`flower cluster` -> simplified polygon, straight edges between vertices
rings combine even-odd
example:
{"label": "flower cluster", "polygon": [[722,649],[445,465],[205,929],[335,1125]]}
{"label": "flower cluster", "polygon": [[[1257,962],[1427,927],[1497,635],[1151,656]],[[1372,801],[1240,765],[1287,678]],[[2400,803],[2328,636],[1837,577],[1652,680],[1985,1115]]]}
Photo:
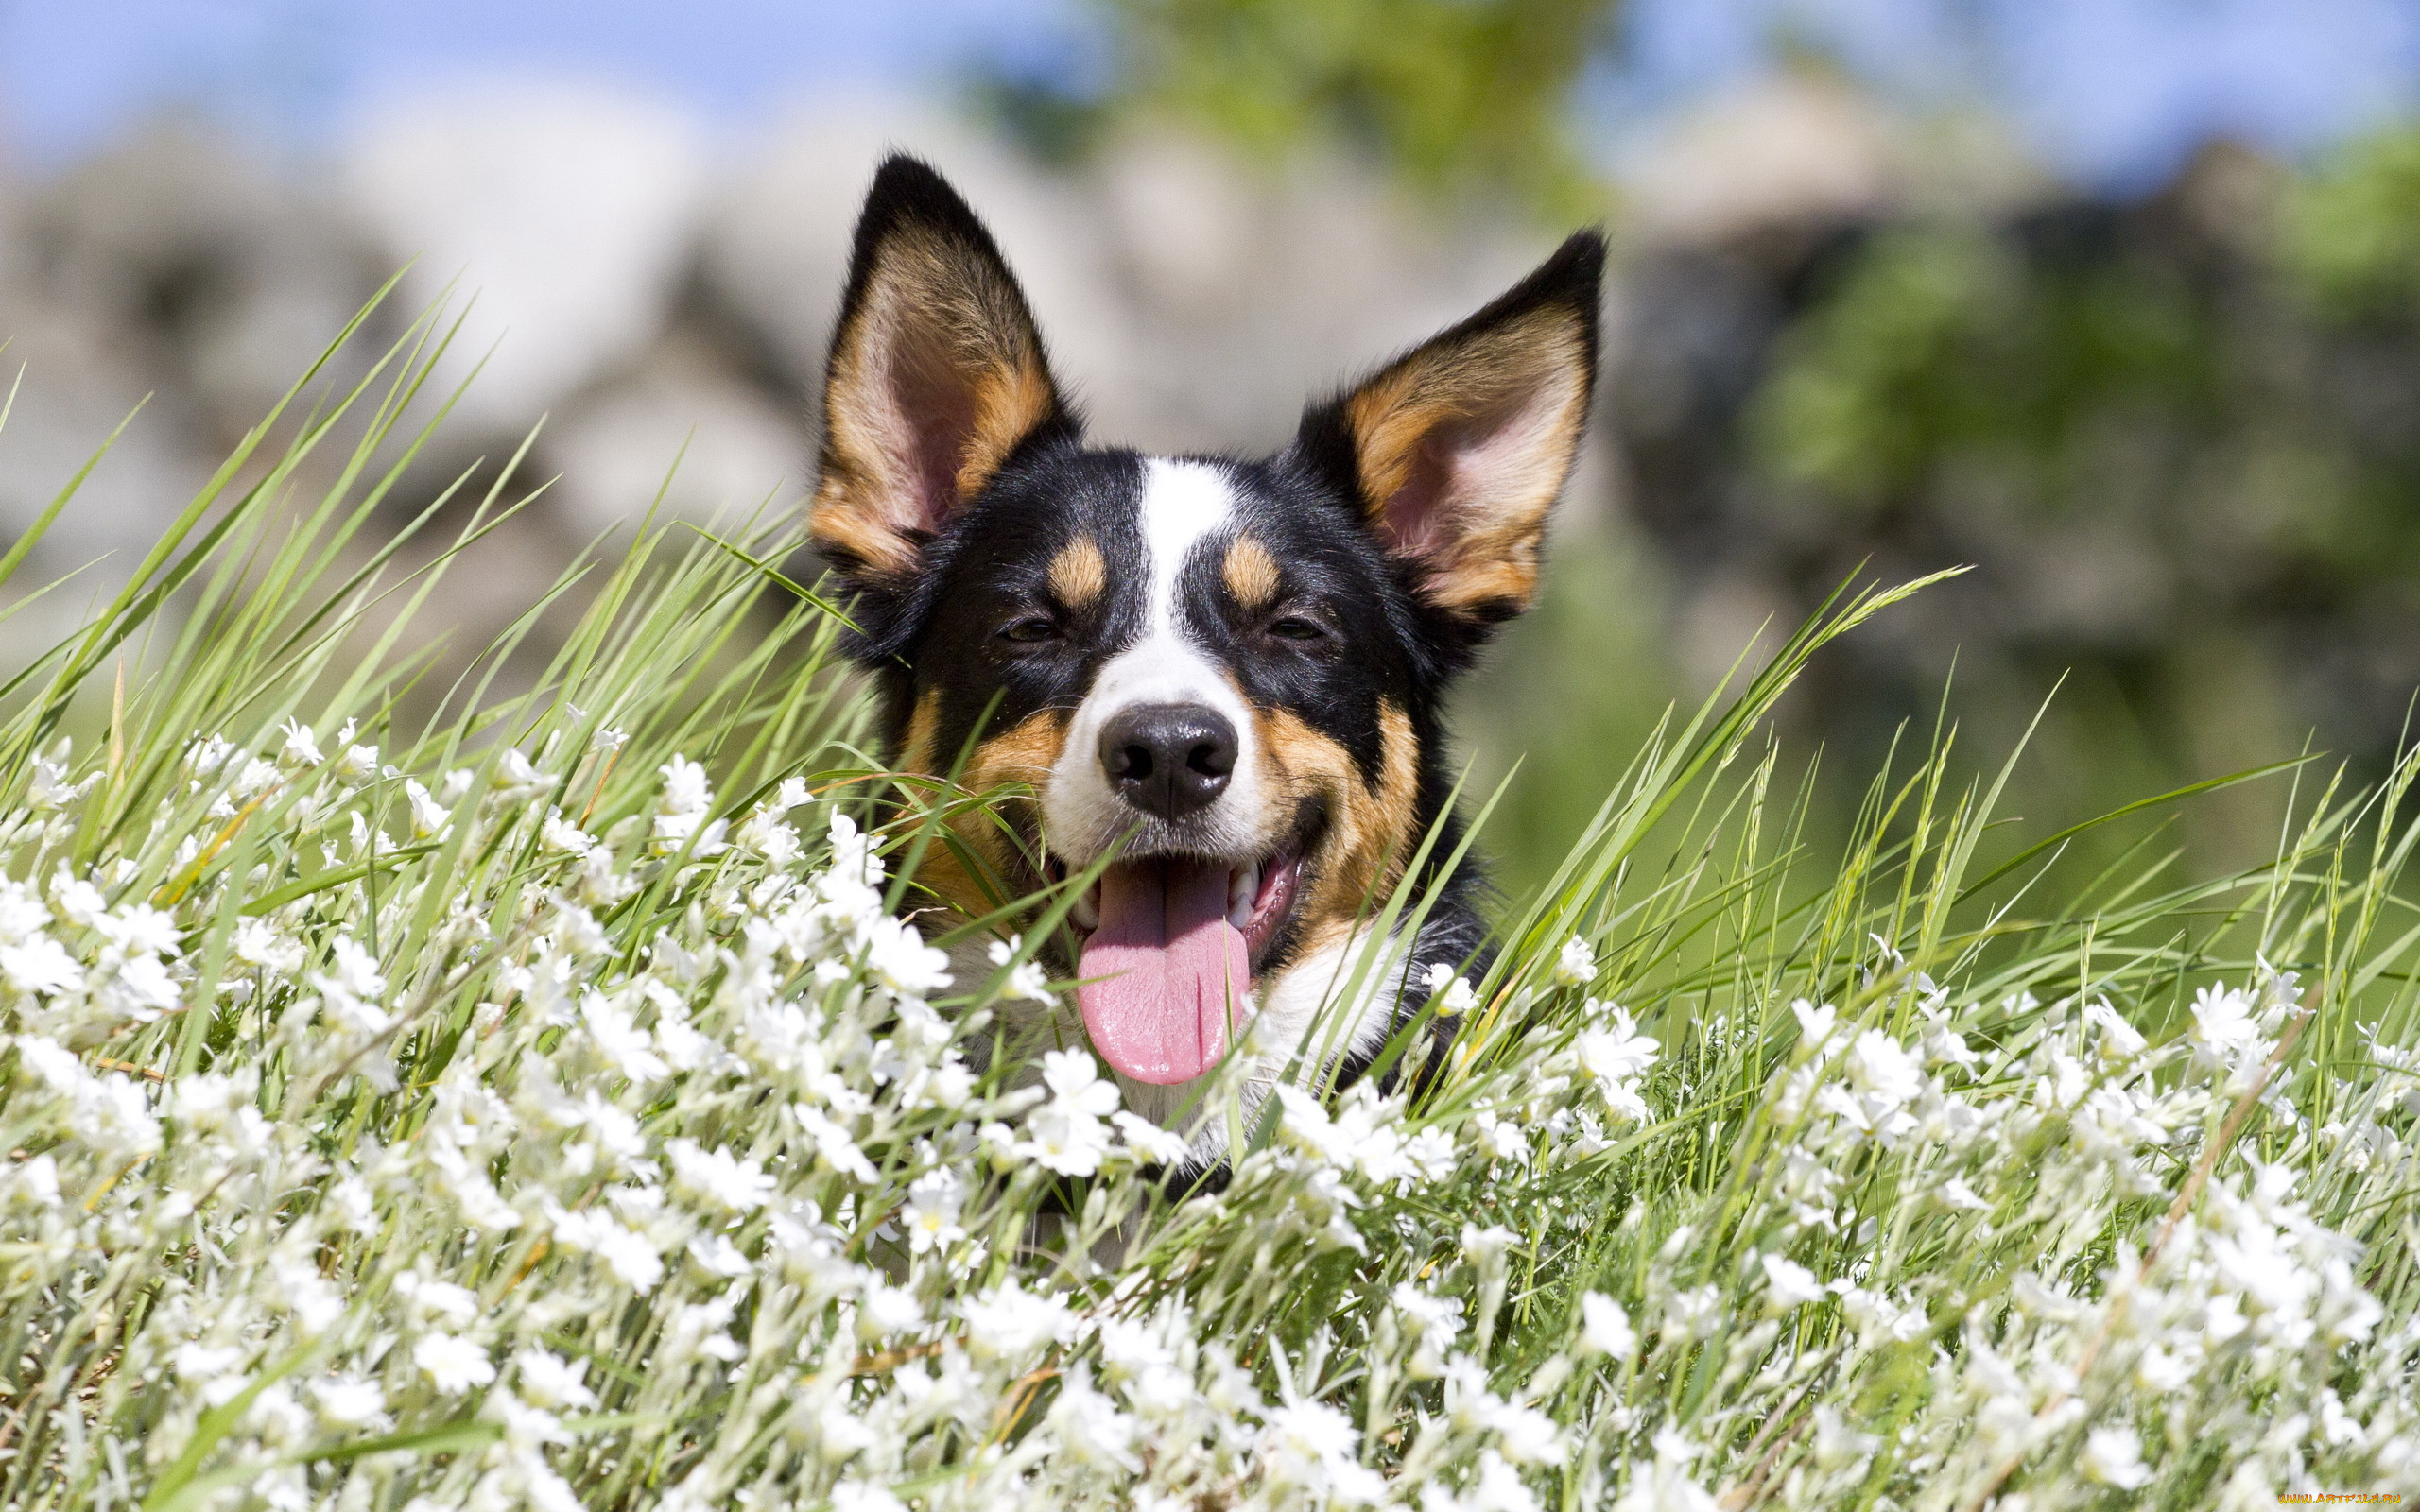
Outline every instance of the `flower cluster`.
{"label": "flower cluster", "polygon": [[[1478,986],[1442,967],[1426,986],[1468,1038],[1329,1089],[1330,1067],[1219,1094],[1231,1160],[1182,1199],[1186,1143],[1133,1110],[1080,1043],[1020,1047],[1001,1008],[1061,998],[1024,937],[929,938],[897,859],[916,833],[781,776],[726,805],[707,766],[566,712],[519,747],[413,777],[354,729],[193,741],[150,826],[94,823],[112,788],[54,749],[0,831],[0,1063],[9,1157],[0,1167],[0,1318],[20,1342],[0,1499],[361,1506],[1395,1507],[1416,1512],[1834,1504],[1882,1486],[1897,1500],[2015,1488],[2040,1505],[2173,1483],[2187,1501],[2420,1479],[2409,1376],[2420,1315],[2378,1288],[2380,1223],[2410,1181],[2420,1086],[2411,1056],[2375,1035],[2318,1103],[2276,1071],[2300,984],[2281,971],[2207,986],[2156,1048],[2106,992],[2044,1005],[2023,989],[1961,992],[1888,962],[1839,1005],[1805,998],[1700,1023],[1619,973],[1602,937],[1572,937]],[[2161,1216],[2208,1151],[2205,1183],[2172,1226]],[[2245,1109],[2241,1150],[2212,1143]]]}

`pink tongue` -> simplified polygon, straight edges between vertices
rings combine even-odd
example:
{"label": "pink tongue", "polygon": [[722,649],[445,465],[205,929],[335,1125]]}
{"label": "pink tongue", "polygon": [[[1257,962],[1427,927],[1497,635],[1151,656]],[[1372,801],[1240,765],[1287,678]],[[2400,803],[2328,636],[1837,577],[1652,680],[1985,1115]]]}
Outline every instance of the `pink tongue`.
{"label": "pink tongue", "polygon": [[1081,952],[1079,1001],[1093,1045],[1117,1071],[1139,1082],[1167,1085],[1189,1081],[1215,1066],[1225,1053],[1234,1010],[1251,985],[1245,936],[1226,920],[1229,868],[1179,860],[1154,860],[1111,865],[1100,883],[1099,924]]}

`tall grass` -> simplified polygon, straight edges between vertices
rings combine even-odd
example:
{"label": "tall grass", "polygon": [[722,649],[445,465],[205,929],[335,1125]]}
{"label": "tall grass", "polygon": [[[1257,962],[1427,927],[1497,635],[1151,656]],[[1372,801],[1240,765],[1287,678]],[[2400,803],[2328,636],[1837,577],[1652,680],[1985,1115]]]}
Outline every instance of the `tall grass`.
{"label": "tall grass", "polygon": [[[1764,716],[1808,659],[1907,591],[1845,593],[1732,693],[1668,724],[1622,775],[1547,886],[1507,907],[1500,953],[1479,981],[1443,978],[1397,1056],[1458,1017],[1441,1074],[1417,1093],[1323,1095],[1316,1040],[1259,1115],[1236,1103],[1232,1183],[1180,1199],[1159,1179],[1168,1138],[1124,1112],[1081,1049],[981,1054],[1001,998],[1067,999],[1028,959],[1063,896],[960,933],[999,936],[979,981],[915,932],[915,862],[995,796],[884,781],[836,660],[836,616],[775,571],[798,537],[775,512],[709,535],[649,522],[622,554],[567,574],[408,729],[402,694],[424,674],[408,610],[514,503],[459,503],[454,541],[416,576],[382,542],[360,572],[335,571],[426,435],[426,373],[445,333],[424,323],[354,390],[298,399],[252,438],[75,637],[26,656],[0,730],[0,1501],[12,1507],[1407,1506],[1443,1508],[2263,1504],[2301,1490],[2420,1492],[2410,1366],[2420,1334],[2412,1272],[2413,995],[2408,763],[2381,791],[2343,793],[2309,768],[2272,864],[2216,882],[2177,881],[2152,852],[2079,881],[1993,834],[2005,770],[1962,779],[1950,730],[1876,780],[1846,850],[1807,854],[1805,791],[1777,790]],[[527,692],[495,694],[544,605],[580,605]]]}

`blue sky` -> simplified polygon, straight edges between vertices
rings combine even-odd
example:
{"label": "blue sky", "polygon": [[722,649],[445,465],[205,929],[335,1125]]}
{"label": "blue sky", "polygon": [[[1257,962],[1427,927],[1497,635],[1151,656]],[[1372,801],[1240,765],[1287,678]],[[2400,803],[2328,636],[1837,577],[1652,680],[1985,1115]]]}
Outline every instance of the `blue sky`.
{"label": "blue sky", "polygon": [[1594,92],[1599,115],[1614,123],[1648,114],[1769,66],[1776,51],[1795,47],[1832,59],[1882,93],[1920,108],[1954,100],[1985,100],[2008,116],[2043,160],[2079,181],[2125,194],[2155,186],[2212,136],[2231,136],[2291,156],[2412,111],[2420,98],[2420,5],[2411,0],[1634,0],[1625,20],[1622,58]]}
{"label": "blue sky", "polygon": [[742,129],[804,90],[838,85],[943,86],[978,58],[1004,58],[1024,68],[1065,69],[1087,35],[1078,0],[0,0],[0,130],[17,155],[47,165],[104,144],[130,119],[166,108],[207,112],[284,146],[307,150],[363,104],[399,87],[448,75],[538,70],[635,81],[686,104],[709,122]]}
{"label": "blue sky", "polygon": [[[944,88],[980,59],[1007,60],[1021,72],[1080,74],[1100,56],[1088,0],[0,0],[0,139],[19,160],[50,166],[93,149],[135,119],[166,108],[207,112],[289,150],[310,151],[364,103],[404,84],[466,72],[544,70],[630,79],[686,104],[706,121],[740,131],[799,92],[844,85]],[[1591,128],[1611,134],[1752,76],[1792,49],[1830,57],[1883,93],[1918,108],[1980,97],[2007,115],[2048,163],[2082,182],[2123,194],[2156,185],[2204,139],[2224,133],[2291,154],[2413,109],[2420,72],[2420,5],[2411,0],[1632,0],[1621,26],[1622,45],[1589,92]]]}

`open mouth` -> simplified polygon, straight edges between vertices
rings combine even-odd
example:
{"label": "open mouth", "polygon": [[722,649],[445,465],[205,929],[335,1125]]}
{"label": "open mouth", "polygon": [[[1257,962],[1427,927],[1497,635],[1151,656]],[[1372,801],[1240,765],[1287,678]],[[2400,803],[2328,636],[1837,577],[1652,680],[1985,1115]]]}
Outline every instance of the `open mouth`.
{"label": "open mouth", "polygon": [[1269,855],[1250,863],[1180,856],[1159,856],[1114,862],[1069,913],[1080,939],[1079,1005],[1094,1047],[1115,1069],[1136,1081],[1163,1085],[1190,1081],[1219,1064],[1244,1012],[1244,998],[1292,914],[1300,890],[1304,845],[1291,840]]}

